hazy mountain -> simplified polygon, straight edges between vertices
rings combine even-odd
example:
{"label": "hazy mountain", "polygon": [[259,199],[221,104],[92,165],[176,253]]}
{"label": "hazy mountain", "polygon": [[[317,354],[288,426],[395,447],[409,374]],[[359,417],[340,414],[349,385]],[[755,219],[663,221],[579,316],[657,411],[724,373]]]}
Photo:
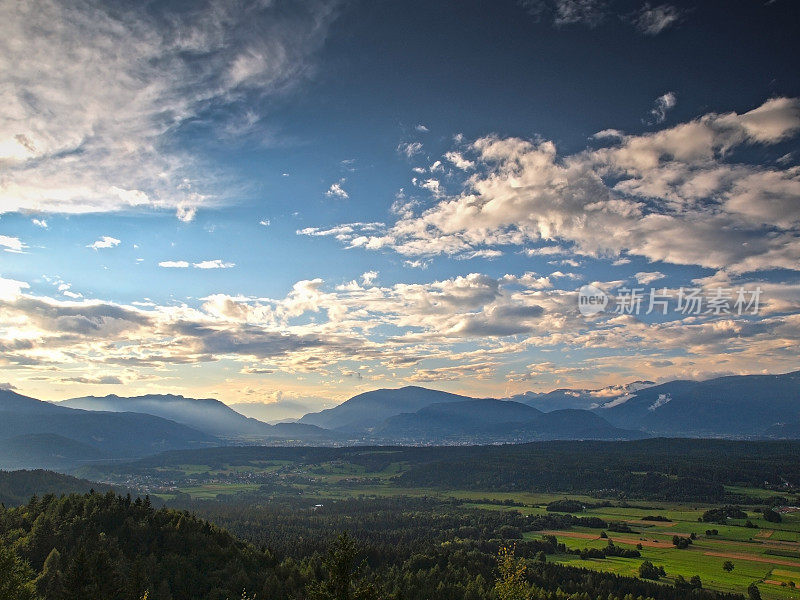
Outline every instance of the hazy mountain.
{"label": "hazy mountain", "polygon": [[760,436],[776,424],[800,421],[800,371],[778,375],[727,376],[704,381],[677,380],[640,390],[624,402],[608,408],[601,408],[595,411],[616,426],[643,430],[660,435],[685,436]]}
{"label": "hazy mountain", "polygon": [[475,399],[464,401],[433,404],[413,413],[405,413],[391,417],[373,429],[372,436],[376,439],[391,441],[421,443],[487,443],[566,439],[630,439],[642,436],[636,432],[624,431],[615,427],[594,413],[585,410],[569,409],[544,413],[532,407],[513,401],[490,399]]}
{"label": "hazy mountain", "polygon": [[272,427],[264,422],[244,416],[218,400],[211,398],[199,399],[189,398],[179,395],[166,395],[154,394],[134,397],[122,397],[115,395],[100,397],[91,396],[66,400],[57,404],[63,406],[87,410],[117,412],[130,412],[148,414],[171,420],[214,436],[228,438],[255,437],[260,438],[275,435]]}
{"label": "hazy mountain", "polygon": [[[304,415],[320,407],[319,400],[291,399],[282,399],[275,402],[247,402],[235,403],[228,405],[234,410],[245,416],[273,424],[283,421],[295,421],[300,419]],[[331,402],[326,402],[329,407]]]}
{"label": "hazy mountain", "polygon": [[[218,444],[218,439],[180,424],[153,415],[129,413],[93,412],[55,405],[2,389],[0,393],[0,468],[52,465],[106,457],[123,458],[144,456],[169,449],[195,448]],[[52,436],[58,436],[72,441],[68,443]],[[59,442],[64,444],[63,450],[59,450]]]}
{"label": "hazy mountain", "polygon": [[69,469],[77,464],[90,461],[94,461],[110,458],[108,453],[91,445],[73,440],[53,433],[31,433],[0,440],[2,447],[0,451],[0,468],[5,469],[23,469],[40,468],[60,470]]}
{"label": "hazy mountain", "polygon": [[356,395],[338,406],[318,412],[304,415],[299,422],[350,433],[359,433],[378,425],[388,418],[403,413],[414,412],[431,404],[448,402],[474,400],[465,396],[413,386],[396,389],[380,389]]}
{"label": "hazy mountain", "polygon": [[324,441],[337,438],[336,435],[309,424],[291,426],[284,424],[274,426],[255,419],[246,417],[216,399],[197,399],[176,395],[150,395],[134,397],[122,397],[113,395],[102,397],[87,397],[71,399],[58,403],[58,405],[88,410],[148,414],[171,420],[216,437],[242,441],[261,441],[279,439],[289,439],[299,441]]}
{"label": "hazy mountain", "polygon": [[650,381],[636,381],[625,384],[609,386],[597,389],[557,389],[546,393],[528,392],[511,397],[510,399],[519,402],[532,406],[546,412],[564,409],[583,409],[587,410],[618,401],[635,392],[656,384]]}

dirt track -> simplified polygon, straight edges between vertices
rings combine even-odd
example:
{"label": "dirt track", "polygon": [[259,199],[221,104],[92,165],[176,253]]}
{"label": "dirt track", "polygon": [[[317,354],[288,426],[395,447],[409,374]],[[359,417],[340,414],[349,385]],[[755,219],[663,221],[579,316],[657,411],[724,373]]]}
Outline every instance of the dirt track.
{"label": "dirt track", "polygon": [[763,563],[775,564],[800,568],[800,562],[786,560],[779,557],[767,557],[754,555],[705,551],[704,555],[754,562]]}

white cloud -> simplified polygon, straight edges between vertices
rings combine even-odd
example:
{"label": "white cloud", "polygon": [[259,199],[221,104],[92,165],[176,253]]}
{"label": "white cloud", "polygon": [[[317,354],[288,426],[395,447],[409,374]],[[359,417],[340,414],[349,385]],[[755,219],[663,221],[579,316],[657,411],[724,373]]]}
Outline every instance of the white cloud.
{"label": "white cloud", "polygon": [[475,164],[474,162],[463,157],[461,153],[453,151],[445,153],[445,158],[450,162],[457,168],[463,170],[469,170],[474,168]]}
{"label": "white cloud", "polygon": [[111,248],[117,246],[121,243],[121,240],[108,236],[101,236],[101,238],[90,244],[85,247],[90,248],[95,250],[102,249]]}
{"label": "white cloud", "polygon": [[41,228],[46,229],[48,228],[48,224],[46,220],[42,219],[38,219],[34,218],[33,220],[32,218],[32,223],[36,226]]}
{"label": "white cloud", "polygon": [[404,260],[403,265],[409,268],[415,268],[423,270],[427,269],[430,265],[432,261],[426,260]]}
{"label": "white cloud", "polygon": [[429,128],[423,124],[419,124],[415,126],[415,128],[418,132],[425,133],[429,132]]}
{"label": "white cloud", "polygon": [[0,4],[0,22],[4,23],[0,46],[0,155],[4,173],[0,188],[0,212],[28,211],[66,213],[89,213],[126,210],[172,210],[183,220],[192,220],[198,208],[228,200],[215,176],[192,153],[177,151],[171,143],[174,130],[212,106],[233,121],[240,121],[236,101],[245,94],[271,94],[288,89],[309,73],[309,56],[323,41],[326,27],[332,19],[332,6],[321,0],[305,0],[286,10],[267,2],[245,4],[216,1],[177,10],[174,6],[159,5],[146,12],[135,6],[88,0],[76,3],[43,0],[35,3],[9,2]]}
{"label": "white cloud", "polygon": [[3,247],[5,251],[10,252],[17,253],[21,253],[27,247],[19,238],[5,235],[0,235],[0,247]]}
{"label": "white cloud", "polygon": [[397,150],[400,153],[404,155],[408,158],[411,158],[415,155],[421,152],[423,147],[422,143],[418,142],[403,142],[398,145]]}
{"label": "white cloud", "polygon": [[619,130],[615,129],[605,129],[595,133],[590,137],[593,139],[620,139],[624,137],[624,133]]}
{"label": "white cloud", "polygon": [[650,3],[645,3],[639,12],[633,20],[634,25],[645,35],[656,35],[677,23],[681,17],[680,11],[674,6],[667,4],[651,7]]}
{"label": "white cloud", "polygon": [[207,260],[196,263],[192,263],[194,268],[203,269],[224,269],[231,268],[235,267],[235,263],[229,262],[225,262],[220,259],[216,259],[214,260]]}
{"label": "white cloud", "polygon": [[648,285],[656,281],[664,278],[665,276],[663,273],[655,271],[656,272],[639,272],[635,274],[635,278],[638,284],[644,285]]}
{"label": "white cloud", "polygon": [[7,300],[16,298],[22,294],[22,290],[27,289],[30,287],[28,283],[16,280],[4,278],[0,276],[0,300]]}
{"label": "white cloud", "polygon": [[471,146],[485,172],[468,178],[463,193],[446,197],[419,213],[413,208],[402,212],[394,225],[367,230],[354,223],[327,230],[349,246],[375,250],[390,248],[405,256],[459,255],[485,248],[545,242],[568,242],[572,253],[614,259],[626,254],[657,261],[742,272],[771,268],[800,269],[796,256],[800,255],[800,169],[794,167],[774,168],[727,161],[731,149],[748,144],[772,144],[788,139],[800,131],[800,99],[775,98],[746,113],[710,113],[692,121],[643,135],[623,135],[610,146],[559,157],[554,142],[490,136],[476,140]]}
{"label": "white cloud", "polygon": [[370,286],[374,283],[378,276],[380,272],[372,270],[373,271],[368,271],[362,274],[361,278],[364,286]]}
{"label": "white cloud", "polygon": [[345,180],[343,179],[338,182],[332,184],[328,190],[327,190],[325,195],[329,197],[335,197],[345,199],[349,198],[349,194],[343,189],[342,185],[344,184]]}
{"label": "white cloud", "polygon": [[259,222],[259,223],[261,226],[268,227],[271,225],[271,221],[268,219],[264,219],[260,221]]}
{"label": "white cloud", "polygon": [[166,268],[187,268],[190,266],[188,261],[163,261],[158,263],[159,267]]}
{"label": "white cloud", "polygon": [[666,118],[667,112],[676,106],[677,99],[675,93],[671,92],[667,92],[655,100],[654,105],[650,112],[650,122],[654,124],[661,124]]}

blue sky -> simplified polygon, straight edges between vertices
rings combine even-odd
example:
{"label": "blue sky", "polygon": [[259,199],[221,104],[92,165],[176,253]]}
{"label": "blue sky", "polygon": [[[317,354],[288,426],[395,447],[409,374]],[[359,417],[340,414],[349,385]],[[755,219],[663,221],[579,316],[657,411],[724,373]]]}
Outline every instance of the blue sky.
{"label": "blue sky", "polygon": [[[797,369],[800,243],[800,78],[797,74],[796,8],[790,1],[665,3],[589,0],[527,0],[520,2],[241,2],[105,3],[93,1],[3,5],[0,123],[0,384],[49,400],[85,394],[175,392],[237,401],[325,403],[367,389],[412,383],[478,395],[501,395],[566,386],[596,387],[638,379],[700,378],[722,373],[775,372]],[[761,290],[759,314],[579,314],[576,290],[588,283],[617,296],[622,287],[665,288],[676,297],[680,288]]]}

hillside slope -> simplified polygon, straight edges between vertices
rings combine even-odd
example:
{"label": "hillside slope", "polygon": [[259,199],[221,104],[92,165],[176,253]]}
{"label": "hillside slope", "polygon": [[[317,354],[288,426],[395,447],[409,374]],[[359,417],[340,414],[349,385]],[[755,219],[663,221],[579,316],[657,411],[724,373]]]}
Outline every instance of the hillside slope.
{"label": "hillside slope", "polygon": [[473,398],[415,386],[408,386],[396,389],[379,389],[356,395],[338,406],[318,412],[304,415],[299,422],[350,433],[361,433],[380,424],[388,418],[403,413],[410,413],[435,403],[475,400]]}

